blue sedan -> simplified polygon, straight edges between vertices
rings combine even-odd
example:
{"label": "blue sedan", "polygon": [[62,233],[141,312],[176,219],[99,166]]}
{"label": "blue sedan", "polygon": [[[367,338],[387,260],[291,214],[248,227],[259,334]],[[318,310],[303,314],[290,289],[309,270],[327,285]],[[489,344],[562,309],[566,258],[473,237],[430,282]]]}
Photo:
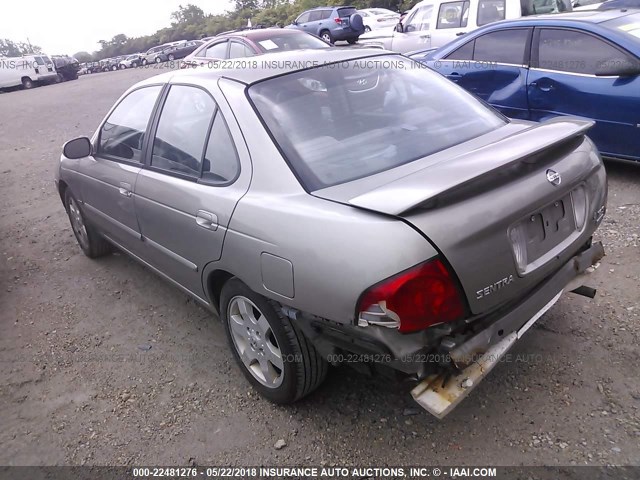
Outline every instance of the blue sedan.
{"label": "blue sedan", "polygon": [[593,119],[597,122],[589,134],[604,156],[628,160],[640,161],[640,11],[589,11],[531,17],[515,20],[497,22],[472,32],[435,51],[414,52],[408,56],[424,63],[489,103],[509,117],[537,121],[560,115],[573,115]]}

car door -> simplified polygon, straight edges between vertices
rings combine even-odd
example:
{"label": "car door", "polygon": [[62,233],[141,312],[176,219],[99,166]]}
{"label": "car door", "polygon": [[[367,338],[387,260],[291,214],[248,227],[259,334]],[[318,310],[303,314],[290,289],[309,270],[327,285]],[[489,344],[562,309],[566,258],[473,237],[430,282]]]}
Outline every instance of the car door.
{"label": "car door", "polygon": [[139,88],[131,92],[121,100],[109,114],[94,138],[93,143],[95,153],[91,156],[81,160],[78,165],[80,194],[84,212],[90,221],[114,241],[135,254],[139,254],[141,237],[135,212],[133,193],[138,173],[142,166],[143,152],[150,120],[162,87],[158,85]]}
{"label": "car door", "polygon": [[609,62],[620,63],[627,61],[637,64],[640,60],[618,46],[601,37],[586,31],[569,28],[535,28],[532,50],[532,65],[528,77],[528,98],[532,119],[538,121],[558,115],[575,115],[593,119],[597,123],[588,133],[603,154],[625,158],[638,158],[640,150],[640,85],[639,75],[626,77],[616,76],[597,76],[598,69]]}
{"label": "car door", "polygon": [[463,35],[472,29],[475,21],[475,13],[472,18],[469,18],[470,10],[470,4],[469,0],[462,0],[460,1],[444,2],[439,5],[436,17],[435,25],[432,26],[431,39],[431,47],[440,47],[450,42]]}
{"label": "car door", "polygon": [[498,109],[508,117],[525,119],[529,118],[527,95],[527,84],[528,62],[533,28],[509,28],[490,32],[472,39],[438,62],[437,71]]}
{"label": "car door", "polygon": [[[223,97],[215,98],[205,89],[190,85],[174,84],[167,92],[161,109],[154,122],[154,135],[150,142],[146,167],[139,174],[135,192],[136,210],[145,248],[144,259],[177,283],[200,298],[205,298],[201,277],[204,265],[221,257],[224,237],[235,205],[248,188],[250,173],[246,151],[238,148],[240,134],[227,105],[221,108]],[[244,169],[240,168],[240,154],[245,157]]]}
{"label": "car door", "polygon": [[299,29],[309,32],[309,26],[310,16],[311,12],[303,12],[296,20],[294,25]]}
{"label": "car door", "polygon": [[405,53],[416,50],[425,49],[431,47],[431,28],[433,24],[434,8],[434,4],[426,4],[416,9],[415,9],[403,23],[403,27],[401,32],[398,31],[394,32],[391,49],[396,52]]}

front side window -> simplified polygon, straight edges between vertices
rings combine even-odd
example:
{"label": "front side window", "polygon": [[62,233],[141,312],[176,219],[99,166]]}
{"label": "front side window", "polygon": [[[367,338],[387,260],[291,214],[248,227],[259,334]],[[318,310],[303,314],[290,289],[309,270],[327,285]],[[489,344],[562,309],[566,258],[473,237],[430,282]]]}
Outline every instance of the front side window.
{"label": "front side window", "polygon": [[133,91],[118,104],[100,130],[98,154],[107,155],[134,162],[142,162],[142,148],[147,127],[155,104],[162,87],[158,86],[150,86]]}
{"label": "front side window", "polygon": [[279,146],[289,164],[309,192],[368,176],[397,167],[459,144],[487,133],[505,124],[505,120],[491,109],[437,73],[425,68],[417,68],[417,63],[400,56],[368,57],[365,64],[357,60],[342,63],[340,69],[316,68],[292,73],[258,83],[248,88],[251,100]]}
{"label": "front side window", "polygon": [[311,12],[305,12],[298,17],[297,22],[298,23],[305,23],[309,21],[310,15]]}
{"label": "front side window", "polygon": [[404,31],[407,32],[429,30],[433,9],[433,5],[427,5],[417,9],[411,16],[407,21]]}
{"label": "front side window", "polygon": [[438,14],[437,25],[437,29],[461,28],[467,26],[469,5],[469,1],[459,1],[455,2],[450,2],[441,4]]}
{"label": "front side window", "polygon": [[538,63],[539,68],[564,72],[596,75],[596,71],[605,63],[618,60],[623,61],[631,60],[628,55],[600,39],[588,34],[574,30],[554,29],[542,29],[539,36]]}
{"label": "front side window", "polygon": [[173,85],[170,90],[162,109],[153,145],[151,166],[174,173],[199,177],[202,165],[202,159],[207,135],[215,109],[215,103],[208,93],[198,88],[178,85]]}
{"label": "front side window", "polygon": [[525,52],[530,32],[526,29],[510,29],[490,33],[479,37],[475,41],[475,50],[472,60],[493,62],[505,64],[519,65],[523,65],[525,61]]}
{"label": "front side window", "polygon": [[505,4],[505,0],[480,0],[478,5],[477,20],[477,25],[482,26],[497,21],[505,19],[505,12],[506,8]]}

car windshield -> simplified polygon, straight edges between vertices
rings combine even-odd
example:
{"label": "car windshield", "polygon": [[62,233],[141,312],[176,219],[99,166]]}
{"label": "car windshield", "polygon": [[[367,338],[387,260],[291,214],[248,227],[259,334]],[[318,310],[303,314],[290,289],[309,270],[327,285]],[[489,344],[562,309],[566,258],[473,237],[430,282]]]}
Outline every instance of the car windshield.
{"label": "car windshield", "polygon": [[270,79],[251,86],[248,92],[257,110],[307,191],[313,191],[368,176],[391,169],[488,133],[506,122],[504,118],[443,77],[413,61],[394,54],[326,65]]}
{"label": "car windshield", "polygon": [[316,37],[303,32],[287,34],[273,34],[262,40],[253,39],[253,40],[264,53],[271,52],[285,51],[303,49],[330,48],[328,44]]}
{"label": "car windshield", "polygon": [[614,28],[636,37],[640,38],[640,13],[634,13],[618,17],[608,21],[603,22],[603,25],[609,28]]}

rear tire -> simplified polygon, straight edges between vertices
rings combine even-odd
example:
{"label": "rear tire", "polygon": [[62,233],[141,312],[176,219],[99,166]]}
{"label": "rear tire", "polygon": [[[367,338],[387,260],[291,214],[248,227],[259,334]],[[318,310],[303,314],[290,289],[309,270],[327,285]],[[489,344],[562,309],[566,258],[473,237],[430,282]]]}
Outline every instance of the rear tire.
{"label": "rear tire", "polygon": [[293,322],[281,312],[280,305],[256,293],[237,278],[232,278],[223,285],[220,300],[220,315],[234,356],[243,374],[257,391],[272,402],[282,404],[291,403],[309,394],[321,384],[327,375],[328,364]]}
{"label": "rear tire", "polygon": [[69,189],[67,188],[65,192],[65,205],[74,235],[80,247],[85,255],[90,258],[96,258],[104,256],[112,252],[112,247],[91,225],[87,224],[78,202]]}
{"label": "rear tire", "polygon": [[174,55],[172,54],[171,53],[168,57],[168,61],[173,62],[175,59]]}
{"label": "rear tire", "polygon": [[162,62],[161,58],[160,57],[156,57],[155,59],[155,63],[158,64]]}
{"label": "rear tire", "polygon": [[371,30],[372,29],[368,26],[365,26],[365,32],[370,32]]}
{"label": "rear tire", "polygon": [[330,31],[326,30],[322,30],[319,35],[322,39],[331,44],[335,43],[334,42],[333,36],[331,35]]}
{"label": "rear tire", "polygon": [[30,89],[34,87],[34,83],[29,77],[25,77],[20,81],[22,81],[22,85],[24,89]]}

